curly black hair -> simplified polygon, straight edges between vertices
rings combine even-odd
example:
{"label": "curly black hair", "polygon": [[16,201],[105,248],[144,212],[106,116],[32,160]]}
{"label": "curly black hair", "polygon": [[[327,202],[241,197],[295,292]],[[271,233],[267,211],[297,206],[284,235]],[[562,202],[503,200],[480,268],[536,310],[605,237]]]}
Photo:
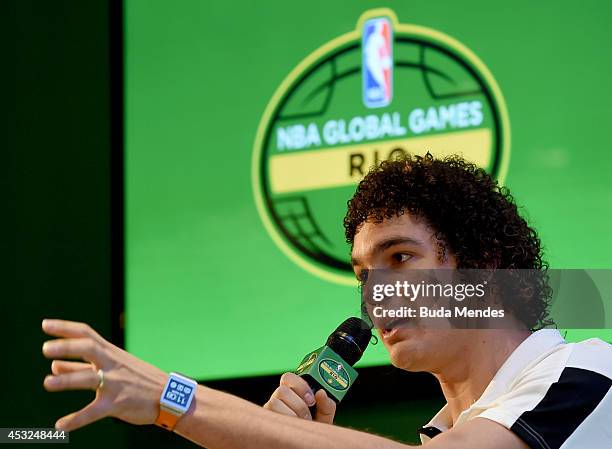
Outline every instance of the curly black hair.
{"label": "curly black hair", "polygon": [[406,213],[424,220],[432,230],[439,247],[439,257],[443,260],[446,256],[446,251],[451,251],[456,260],[458,269],[522,269],[528,269],[537,276],[536,282],[520,277],[512,298],[503,305],[531,330],[554,324],[548,315],[552,291],[548,284],[548,265],[542,258],[542,245],[536,232],[519,213],[513,197],[507,188],[502,186],[484,170],[458,156],[435,158],[429,153],[424,156],[406,155],[396,159],[384,161],[373,167],[359,184],[354,195],[348,202],[348,210],[344,220],[345,235],[348,243],[352,246],[356,234],[365,221],[381,222],[386,219]]}

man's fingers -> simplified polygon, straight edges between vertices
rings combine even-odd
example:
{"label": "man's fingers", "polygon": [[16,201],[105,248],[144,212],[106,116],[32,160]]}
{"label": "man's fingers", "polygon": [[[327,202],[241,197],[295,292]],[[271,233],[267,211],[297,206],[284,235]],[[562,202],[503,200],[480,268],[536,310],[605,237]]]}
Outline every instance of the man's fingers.
{"label": "man's fingers", "polygon": [[328,397],[326,391],[322,389],[315,394],[316,404],[316,413],[315,420],[319,422],[331,424],[333,423],[333,421],[336,409],[336,403],[332,399]]}
{"label": "man's fingers", "polygon": [[61,418],[55,423],[55,428],[59,430],[64,430],[69,432],[94,422],[105,417],[106,415],[99,401],[94,401],[79,411],[72,413]]}
{"label": "man's fingers", "polygon": [[53,360],[51,367],[51,371],[54,375],[58,375],[78,371],[87,370],[85,369],[93,370],[94,368],[92,364],[88,363],[67,361],[61,360]]}
{"label": "man's fingers", "polygon": [[45,378],[44,383],[45,390],[52,391],[77,390],[96,390],[99,384],[99,378],[96,371],[89,369],[58,375],[50,375]]}
{"label": "man's fingers", "polygon": [[299,417],[306,419],[312,419],[308,406],[300,396],[294,391],[289,387],[285,385],[280,385],[275,391],[271,397],[278,399],[284,403]]}
{"label": "man's fingers", "polygon": [[95,363],[97,366],[101,366],[101,348],[97,342],[90,338],[68,338],[48,341],[43,344],[43,353],[47,358],[56,359],[82,359],[86,361]]}
{"label": "man's fingers", "polygon": [[315,398],[313,393],[307,382],[302,378],[294,373],[287,372],[282,375],[280,380],[280,384],[288,387],[292,390],[303,399],[307,406],[311,406],[315,404]]}
{"label": "man's fingers", "polygon": [[266,409],[282,414],[289,416],[297,417],[297,414],[292,410],[281,400],[274,397],[271,397],[267,403],[262,406]]}
{"label": "man's fingers", "polygon": [[79,322],[70,321],[55,319],[45,319],[42,323],[42,330],[49,335],[53,336],[71,338],[80,338],[87,337],[94,338],[99,336],[88,324]]}

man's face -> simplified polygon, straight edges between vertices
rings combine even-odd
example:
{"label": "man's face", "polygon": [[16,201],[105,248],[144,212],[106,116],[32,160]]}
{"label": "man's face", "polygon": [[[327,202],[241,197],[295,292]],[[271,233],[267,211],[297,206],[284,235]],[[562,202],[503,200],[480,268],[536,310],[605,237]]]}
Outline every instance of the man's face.
{"label": "man's face", "polygon": [[[355,236],[352,252],[352,263],[355,274],[359,278],[364,270],[375,269],[391,269],[398,271],[416,269],[457,268],[454,256],[447,250],[444,259],[440,260],[439,242],[434,238],[433,233],[424,221],[407,214],[387,219],[381,223],[365,222]],[[418,326],[411,328],[403,328],[397,327],[391,330],[379,329],[379,334],[390,355],[392,364],[405,370],[436,372],[457,357],[457,351],[461,351],[462,345],[470,344],[454,330],[426,329]]]}

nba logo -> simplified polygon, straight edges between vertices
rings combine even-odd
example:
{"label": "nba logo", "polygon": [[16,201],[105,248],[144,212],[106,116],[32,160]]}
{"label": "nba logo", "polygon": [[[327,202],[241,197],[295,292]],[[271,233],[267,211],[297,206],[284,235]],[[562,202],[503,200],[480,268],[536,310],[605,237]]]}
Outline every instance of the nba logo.
{"label": "nba logo", "polygon": [[366,21],[363,28],[362,41],[362,63],[363,97],[364,104],[369,108],[383,107],[391,104],[392,94],[393,59],[392,50],[392,30],[390,22],[387,18],[375,18]]}

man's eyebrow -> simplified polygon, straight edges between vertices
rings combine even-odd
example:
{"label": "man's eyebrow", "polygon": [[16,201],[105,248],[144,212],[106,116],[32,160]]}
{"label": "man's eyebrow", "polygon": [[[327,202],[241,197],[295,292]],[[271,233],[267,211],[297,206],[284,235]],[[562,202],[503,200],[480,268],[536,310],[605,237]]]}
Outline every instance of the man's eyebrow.
{"label": "man's eyebrow", "polygon": [[[376,254],[384,251],[396,245],[405,244],[410,244],[418,246],[422,246],[423,242],[417,239],[409,237],[389,237],[389,238],[382,240],[374,245],[372,252],[372,254]],[[353,266],[360,265],[360,259],[355,257],[351,257],[351,262]]]}
{"label": "man's eyebrow", "polygon": [[418,246],[422,246],[423,242],[419,240],[409,237],[391,237],[380,241],[375,244],[373,249],[373,253],[379,253],[384,251],[391,247],[401,244],[410,244]]}

